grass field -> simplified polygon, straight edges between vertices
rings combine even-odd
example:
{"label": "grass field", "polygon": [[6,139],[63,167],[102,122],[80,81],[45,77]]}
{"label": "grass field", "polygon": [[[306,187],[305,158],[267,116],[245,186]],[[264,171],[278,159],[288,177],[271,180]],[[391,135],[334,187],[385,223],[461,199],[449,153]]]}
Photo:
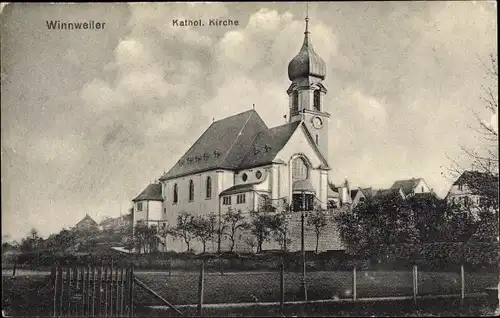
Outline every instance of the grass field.
{"label": "grass field", "polygon": [[[205,284],[204,303],[265,302],[279,301],[279,288],[280,284],[278,272],[263,272],[229,273],[223,274],[210,272],[205,275]],[[4,274],[3,279],[2,307],[11,315],[45,316],[50,314],[53,300],[51,287],[48,281],[48,276],[40,275],[11,277]],[[173,304],[180,305],[197,303],[199,273],[175,272],[170,277],[168,273],[156,272],[136,272],[136,277]],[[344,308],[337,305],[319,304],[307,306],[288,305],[288,315],[311,316],[319,316],[334,312],[339,316],[394,315],[409,315],[416,316],[420,315],[433,316],[431,308],[418,309],[386,303],[385,305],[351,304]],[[368,272],[358,271],[357,278],[357,297],[412,296],[412,281],[411,272],[390,272],[386,271]],[[352,272],[309,272],[307,282],[309,300],[352,297]],[[439,272],[419,272],[419,295],[460,293],[460,277],[459,273]],[[486,273],[466,274],[465,287],[466,293],[481,292],[483,288],[497,284],[498,280],[496,274]],[[206,309],[206,315],[241,316],[277,315],[276,308],[257,307],[242,309]],[[155,311],[143,307],[162,304],[137,287],[134,297],[138,315],[164,316],[166,311]],[[301,273],[285,273],[285,301],[301,300],[300,291]],[[473,309],[466,310],[465,315],[473,313],[486,312],[483,305],[477,305],[473,302]],[[438,307],[437,312],[441,316],[447,309],[450,313],[457,308],[452,304],[448,309]],[[188,315],[195,315],[195,309],[185,309]],[[456,312],[453,316],[462,315]]]}

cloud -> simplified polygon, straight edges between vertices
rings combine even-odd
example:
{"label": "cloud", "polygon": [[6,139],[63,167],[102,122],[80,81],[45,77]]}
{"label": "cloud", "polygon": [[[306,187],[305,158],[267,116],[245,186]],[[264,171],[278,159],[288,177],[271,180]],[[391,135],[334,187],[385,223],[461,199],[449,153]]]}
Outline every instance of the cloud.
{"label": "cloud", "polygon": [[[88,212],[94,217],[117,214],[120,201],[124,206],[152,180],[173,164],[209,126],[213,118],[220,119],[254,107],[269,126],[281,125],[288,110],[287,64],[300,50],[304,33],[303,6],[278,3],[253,4],[197,3],[135,3],[104,6],[14,5],[2,14],[2,107],[2,205],[5,230],[17,231],[34,226],[48,233],[74,224]],[[421,177],[444,194],[450,182],[441,178],[438,170],[447,163],[444,154],[458,155],[459,144],[475,143],[467,127],[471,122],[470,109],[478,106],[484,72],[476,56],[486,57],[496,46],[496,9],[489,3],[380,3],[368,6],[364,3],[347,2],[343,3],[318,3],[311,7],[310,33],[314,49],[327,63],[327,76],[324,83],[328,90],[325,101],[331,117],[330,134],[331,178],[334,182],[348,177],[352,184],[379,187],[389,186],[396,178]],[[110,28],[100,33],[53,33],[38,27],[47,19],[61,19],[68,16],[78,19],[105,18]],[[231,28],[173,27],[173,19],[238,19],[241,25]]]}

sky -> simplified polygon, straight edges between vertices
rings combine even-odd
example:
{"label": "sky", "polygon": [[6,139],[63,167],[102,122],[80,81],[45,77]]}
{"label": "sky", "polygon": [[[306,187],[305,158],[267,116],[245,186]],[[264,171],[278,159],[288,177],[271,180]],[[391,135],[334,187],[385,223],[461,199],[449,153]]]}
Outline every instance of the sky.
{"label": "sky", "polygon": [[[213,121],[251,109],[252,104],[269,127],[284,124],[288,106],[287,64],[300,50],[304,33],[305,3],[254,3],[202,3],[2,4],[0,17],[1,47],[1,150],[2,234],[17,239],[24,237],[33,226],[44,236],[72,226],[88,213],[96,220],[126,212],[135,196],[172,166]],[[470,127],[475,124],[474,111],[486,123],[498,126],[497,115],[488,112],[481,100],[482,85],[488,85],[481,60],[487,60],[490,53],[497,54],[497,24],[496,3],[487,1],[435,2],[309,2],[310,31],[313,48],[325,61],[327,68],[325,104],[331,116],[329,138],[330,180],[339,185],[346,177],[352,186],[389,188],[395,180],[421,176],[443,198],[453,181],[448,174],[452,158],[466,167],[469,163],[459,147],[481,148],[482,144]],[[172,20],[185,19],[207,19],[213,18],[238,20],[240,25],[229,27],[175,27]],[[88,21],[105,22],[104,30],[49,30],[45,22],[53,20],[71,22]]]}

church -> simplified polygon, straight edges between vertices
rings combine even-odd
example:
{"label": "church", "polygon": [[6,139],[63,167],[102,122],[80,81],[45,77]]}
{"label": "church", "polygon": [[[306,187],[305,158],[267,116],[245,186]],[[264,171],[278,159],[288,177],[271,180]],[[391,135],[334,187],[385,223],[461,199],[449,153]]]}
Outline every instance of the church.
{"label": "church", "polygon": [[[159,182],[151,184],[133,200],[134,204],[133,215],[134,223],[141,222],[163,226],[175,226],[179,213],[186,212],[195,215],[206,215],[213,213],[220,218],[230,208],[248,213],[256,210],[264,202],[270,202],[275,205],[284,204],[291,205],[292,211],[311,210],[314,204],[326,210],[335,195],[329,186],[328,173],[331,169],[328,156],[330,115],[325,100],[327,90],[322,83],[326,76],[326,65],[322,58],[313,50],[306,17],[304,37],[302,46],[299,52],[288,64],[288,76],[291,83],[288,89],[289,105],[288,123],[275,127],[267,127],[257,112],[253,109],[213,122],[171,169],[159,178]],[[168,242],[169,248],[176,246],[175,250],[182,249],[182,240]],[[214,242],[208,249],[216,249]]]}

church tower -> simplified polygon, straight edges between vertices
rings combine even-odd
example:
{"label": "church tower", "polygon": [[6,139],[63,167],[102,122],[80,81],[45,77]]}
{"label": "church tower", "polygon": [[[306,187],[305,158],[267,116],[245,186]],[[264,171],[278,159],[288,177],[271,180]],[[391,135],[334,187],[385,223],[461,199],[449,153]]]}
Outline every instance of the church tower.
{"label": "church tower", "polygon": [[299,52],[290,62],[288,66],[288,77],[292,82],[287,91],[289,98],[289,122],[302,121],[307,125],[312,137],[325,158],[328,162],[328,130],[330,115],[324,102],[324,98],[327,92],[322,82],[326,76],[326,65],[322,58],[313,49],[308,28],[309,17],[305,18],[305,25],[304,40],[301,48]]}

